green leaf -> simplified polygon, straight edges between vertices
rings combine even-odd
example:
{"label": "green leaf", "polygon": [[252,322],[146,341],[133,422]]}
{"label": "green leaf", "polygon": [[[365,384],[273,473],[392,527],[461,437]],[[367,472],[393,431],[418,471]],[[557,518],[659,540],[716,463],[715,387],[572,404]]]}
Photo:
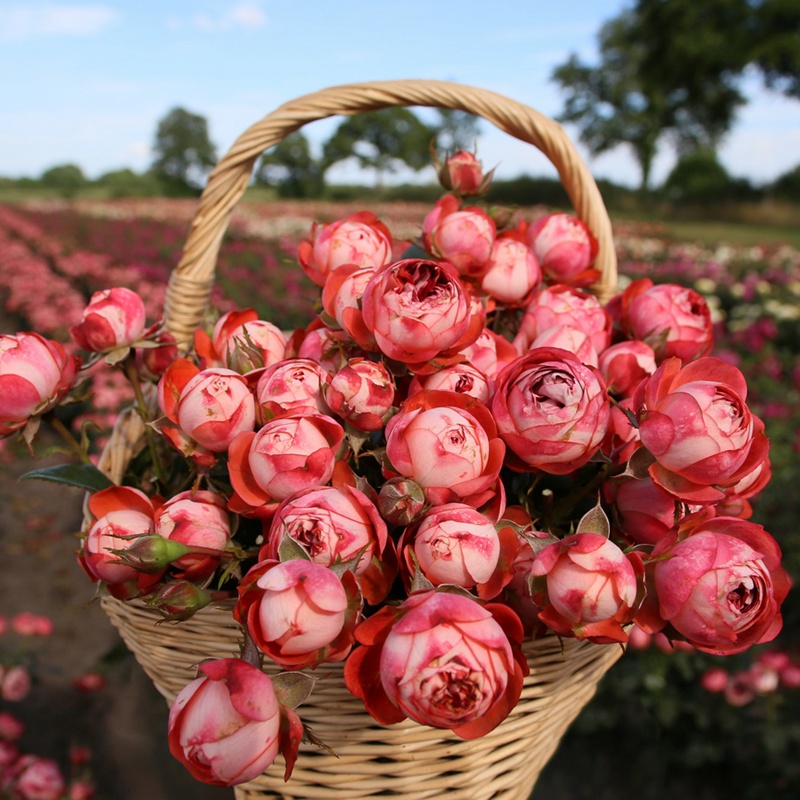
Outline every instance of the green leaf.
{"label": "green leaf", "polygon": [[585,514],[581,519],[576,530],[576,534],[587,533],[599,534],[607,538],[610,536],[610,524],[607,516],[605,512],[602,508],[598,499],[596,506]]}
{"label": "green leaf", "polygon": [[101,471],[91,464],[62,464],[31,471],[22,475],[19,480],[39,479],[61,484],[73,486],[93,491],[98,491],[112,486],[113,484]]}
{"label": "green leaf", "polygon": [[407,259],[412,258],[416,259],[431,260],[432,255],[416,244],[412,243],[407,248],[401,255],[401,259]]}
{"label": "green leaf", "polygon": [[317,679],[302,672],[282,672],[272,677],[272,683],[278,702],[287,707],[293,709],[303,703],[311,694]]}

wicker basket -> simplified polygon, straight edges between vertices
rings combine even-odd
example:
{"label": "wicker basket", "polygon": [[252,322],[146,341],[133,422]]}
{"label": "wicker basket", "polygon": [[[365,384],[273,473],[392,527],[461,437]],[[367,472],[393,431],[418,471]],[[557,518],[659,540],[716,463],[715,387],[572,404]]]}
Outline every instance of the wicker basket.
{"label": "wicker basket", "polygon": [[[341,664],[319,667],[321,677],[308,703],[299,710],[304,721],[339,757],[305,746],[289,783],[284,783],[277,766],[257,779],[234,789],[237,800],[306,798],[310,800],[352,800],[365,797],[446,798],[450,800],[524,800],[571,722],[594,694],[598,681],[622,653],[622,648],[548,637],[525,645],[531,669],[519,703],[507,720],[484,738],[465,742],[449,732],[424,727],[410,721],[387,727],[379,726],[343,685]],[[601,276],[593,290],[604,302],[616,289],[616,262],[609,218],[594,180],[561,127],[529,107],[492,92],[447,82],[411,80],[352,84],[323,90],[288,102],[244,132],[213,171],[193,221],[182,259],[169,280],[164,323],[180,342],[188,342],[206,310],[213,285],[216,257],[233,208],[247,187],[253,167],[260,154],[308,122],[340,114],[352,114],[396,106],[427,106],[457,109],[476,114],[515,137],[536,146],[553,162],[580,218],[585,221],[599,241],[596,266]],[[102,605],[139,662],[168,702],[195,676],[193,665],[204,658],[238,655],[241,635],[228,609],[208,608],[180,625],[156,625],[157,615],[142,605],[104,598]],[[119,483],[134,451],[141,446],[144,425],[134,412],[122,414],[99,465],[114,482]]]}

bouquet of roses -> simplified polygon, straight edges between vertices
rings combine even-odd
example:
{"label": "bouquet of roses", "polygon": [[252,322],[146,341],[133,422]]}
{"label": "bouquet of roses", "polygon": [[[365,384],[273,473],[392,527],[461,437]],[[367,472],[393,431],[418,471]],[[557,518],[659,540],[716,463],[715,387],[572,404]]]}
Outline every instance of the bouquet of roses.
{"label": "bouquet of roses", "polygon": [[[714,654],[734,654],[777,636],[788,582],[776,541],[750,518],[750,500],[769,479],[768,443],[762,422],[747,408],[747,387],[740,370],[709,354],[714,344],[709,309],[700,294],[678,286],[636,280],[603,306],[591,292],[597,243],[585,223],[561,212],[530,221],[466,202],[485,191],[490,180],[472,154],[459,152],[439,166],[447,194],[425,215],[418,243],[396,242],[385,224],[368,210],[314,228],[298,250],[298,263],[320,290],[318,313],[305,329],[288,333],[250,309],[231,311],[197,330],[191,347],[181,348],[158,323],[147,328],[142,300],[126,287],[96,293],[72,333],[83,357],[33,332],[0,337],[0,433],[33,440],[41,419],[51,422],[84,461],[78,484],[92,488],[78,561],[115,599],[144,601],[171,620],[184,620],[209,603],[228,603],[245,637],[241,657],[206,661],[172,706],[169,724],[170,751],[200,780],[227,786],[251,780],[283,752],[288,780],[302,739],[313,739],[294,709],[314,687],[309,673],[328,662],[345,661],[344,682],[381,725],[409,719],[471,739],[500,725],[518,701],[528,667],[522,641],[549,635],[623,646],[632,624]],[[147,434],[120,487],[104,479],[56,411],[83,396],[84,378],[101,361],[122,369],[133,384]],[[260,669],[265,658],[284,671],[271,678]]]}

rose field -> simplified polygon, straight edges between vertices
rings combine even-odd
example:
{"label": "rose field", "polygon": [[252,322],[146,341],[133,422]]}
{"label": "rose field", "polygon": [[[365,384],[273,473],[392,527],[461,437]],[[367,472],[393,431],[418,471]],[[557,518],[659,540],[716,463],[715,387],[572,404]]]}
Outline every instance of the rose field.
{"label": "rose field", "polygon": [[[24,444],[13,437],[0,439],[0,559],[4,569],[0,632],[0,761],[29,754],[31,781],[42,781],[41,794],[0,796],[116,800],[233,797],[232,790],[197,784],[169,754],[166,743],[167,707],[110,625],[75,557],[84,504],[81,490],[18,477],[35,467]],[[633,628],[625,653],[601,683],[598,694],[573,725],[535,788],[533,800],[650,800],[686,795],[701,800],[800,797],[800,604],[792,590],[783,605],[783,631],[772,641],[724,658]],[[614,219],[621,287],[641,278],[688,287],[702,295],[712,312],[715,356],[745,374],[748,407],[766,424],[771,480],[755,497],[734,496],[727,513],[766,526],[783,551],[783,566],[794,585],[800,577],[800,491],[800,249],[768,230],[737,232],[734,227],[697,239],[687,237],[678,225]],[[133,288],[144,301],[149,321],[159,316],[170,271],[177,264],[196,205],[195,200],[42,201],[0,207],[0,334],[31,330],[64,342],[95,291],[112,287]],[[337,221],[363,209],[357,204],[298,202],[240,203],[220,252],[213,303],[216,312],[250,308],[287,332],[304,325],[316,312],[317,289],[298,265],[298,247],[309,237],[311,221]],[[95,453],[107,436],[119,407],[135,397],[120,373],[106,366],[92,371],[91,400],[70,406],[64,422],[95,442]],[[426,204],[372,203],[368,207],[391,231],[396,242],[418,242]],[[35,445],[38,466],[64,460],[54,435],[43,430]],[[528,219],[544,215],[544,208],[529,208]]]}

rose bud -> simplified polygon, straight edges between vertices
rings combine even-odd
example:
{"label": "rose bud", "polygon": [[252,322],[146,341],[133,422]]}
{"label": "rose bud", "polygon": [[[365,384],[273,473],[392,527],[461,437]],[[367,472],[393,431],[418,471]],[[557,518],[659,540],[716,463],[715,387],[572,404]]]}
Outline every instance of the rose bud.
{"label": "rose bud", "polygon": [[7,702],[18,702],[26,698],[30,691],[32,683],[30,675],[25,667],[19,666],[13,666],[0,673],[0,697]]}
{"label": "rose bud", "polygon": [[575,355],[559,349],[540,348],[530,352],[507,367],[499,376],[491,408],[501,436],[512,452],[506,459],[507,465],[518,471],[528,471],[532,468],[555,474],[567,474],[586,464],[598,450],[604,438],[610,417],[610,406],[604,383],[598,371],[581,363]]}
{"label": "rose bud", "polygon": [[96,793],[93,785],[88,782],[79,780],[77,781],[72,781],[69,788],[69,800],[96,800]]}
{"label": "rose bud", "polygon": [[408,525],[417,520],[425,506],[425,497],[422,487],[414,481],[407,478],[396,477],[384,482],[378,495],[378,507],[382,517],[392,525],[401,526]]}
{"label": "rose bud", "polygon": [[605,379],[608,386],[608,391],[616,397],[628,397],[632,395],[641,381],[652,375],[656,369],[655,355],[651,347],[644,342],[636,340],[622,342],[612,345],[602,352],[599,357],[599,368]]}
{"label": "rose bud", "polygon": [[[169,541],[187,546],[188,554],[174,559],[172,563],[188,580],[202,580],[210,576],[218,567],[222,553],[231,537],[230,520],[226,508],[227,503],[224,497],[208,490],[183,492],[171,498],[157,510],[154,521],[156,534]],[[192,553],[193,548],[206,552]]]}
{"label": "rose bud", "polygon": [[121,600],[143,595],[150,591],[160,579],[163,569],[156,573],[144,572],[124,563],[118,554],[132,545],[138,537],[154,533],[154,507],[152,501],[141,491],[128,487],[118,487],[114,486],[94,493],[87,500],[88,509],[95,520],[84,540],[79,562],[92,580],[105,582],[111,595]]}
{"label": "rose bud", "polygon": [[68,355],[60,343],[48,340],[34,333],[20,333],[14,336],[0,334],[0,436],[6,436],[24,427],[30,418],[40,415],[56,406],[69,391],[80,365],[80,359]]}
{"label": "rose bud", "polygon": [[304,559],[294,559],[285,562],[263,561],[255,565],[245,576],[239,588],[239,600],[234,613],[236,620],[246,627],[256,645],[273,661],[285,669],[314,668],[325,662],[337,662],[346,658],[353,644],[353,629],[360,612],[361,600],[354,574],[347,570],[340,579],[331,569]]}
{"label": "rose bud", "polygon": [[363,350],[351,340],[345,332],[320,325],[319,327],[311,328],[306,332],[297,349],[296,356],[303,359],[309,359],[318,363],[327,374],[333,374],[345,366],[351,357],[360,357],[364,355]]}
{"label": "rose bud", "polygon": [[337,455],[344,441],[344,430],[333,418],[323,415],[288,415],[272,419],[256,433],[244,432],[238,435],[231,444],[228,464],[232,486],[246,509],[253,510],[275,501],[280,501],[303,489],[327,484],[331,479]]}
{"label": "rose bud", "polygon": [[212,341],[213,351],[225,366],[242,375],[278,362],[285,357],[288,337],[273,323],[259,319],[256,311],[250,308],[240,311],[230,311],[220,317],[213,330]]}
{"label": "rose bud", "polygon": [[428,213],[423,222],[423,242],[426,249],[436,258],[452,264],[462,275],[477,276],[483,274],[491,255],[496,233],[495,223],[482,209],[475,207],[460,209],[458,199],[450,194],[439,200],[434,208]]}
{"label": "rose bud", "polygon": [[377,271],[365,289],[362,310],[365,324],[373,334],[381,351],[391,359],[412,365],[424,363],[450,350],[459,350],[475,340],[483,326],[483,320],[474,313],[469,296],[453,267],[448,264],[416,259],[404,259]]}
{"label": "rose bud", "polygon": [[344,264],[354,264],[360,267],[379,268],[391,259],[393,245],[391,235],[387,227],[372,213],[364,211],[349,216],[345,219],[320,226],[314,224],[311,234],[311,241],[302,242],[298,250],[298,260],[300,265],[313,282],[324,287],[327,275]]}
{"label": "rose bud", "polygon": [[763,424],[746,406],[747,386],[741,371],[716,358],[707,357],[682,366],[677,358],[666,360],[651,378],[639,386],[634,401],[641,442],[656,460],[648,469],[654,482],[672,495],[690,503],[714,503],[725,499],[724,488],[732,487],[767,458],[768,446]]}
{"label": "rose bud", "polygon": [[527,351],[540,332],[559,326],[567,326],[581,330],[589,335],[598,354],[604,351],[610,343],[612,324],[611,316],[594,295],[566,285],[557,285],[546,288],[535,294],[527,308],[514,342],[520,353]]}
{"label": "rose bud", "polygon": [[392,417],[386,428],[386,455],[392,467],[384,469],[384,478],[400,476],[410,478],[422,487],[428,502],[437,505],[459,501],[477,508],[495,496],[505,448],[498,436],[495,424],[487,408],[469,396],[450,392],[420,392],[407,400],[399,413]]}
{"label": "rose bud", "polygon": [[330,376],[316,361],[304,358],[289,358],[274,364],[265,370],[259,378],[255,391],[256,401],[263,419],[267,420],[285,414],[309,413],[314,414],[326,414],[329,410],[323,396],[323,389],[330,381]]}
{"label": "rose bud", "polygon": [[596,257],[598,249],[597,241],[584,222],[565,213],[554,213],[537,220],[528,227],[528,242],[544,272],[555,282],[567,283],[577,278],[592,266]]}
{"label": "rose bud", "polygon": [[375,339],[370,330],[365,325],[361,308],[361,301],[366,287],[377,269],[373,267],[360,267],[354,264],[346,264],[337,268],[327,276],[322,295],[323,308],[330,318],[335,319],[337,323],[359,346],[368,351],[376,349]]}
{"label": "rose bud", "polygon": [[138,294],[124,287],[120,287],[94,293],[83,313],[79,324],[71,328],[71,336],[81,348],[88,351],[102,353],[133,345],[144,333],[146,318],[144,303]]}
{"label": "rose bud", "polygon": [[708,305],[701,295],[691,289],[672,284],[654,284],[650,279],[645,278],[633,282],[625,289],[620,300],[623,328],[631,338],[644,341],[651,346],[659,363],[667,358],[676,357],[686,362],[709,354],[713,346],[713,328]]}
{"label": "rose bud", "polygon": [[171,754],[186,767],[195,779],[217,786],[232,786],[255,778],[271,765],[279,752],[281,709],[269,677],[255,667],[235,657],[202,662],[198,669],[200,676],[181,690],[170,709],[168,725],[168,740]]}
{"label": "rose bud", "polygon": [[500,235],[494,243],[480,284],[483,291],[500,302],[512,306],[525,305],[530,299],[531,292],[541,284],[542,276],[538,262],[528,246],[514,238]]}
{"label": "rose bud", "polygon": [[468,597],[450,593],[418,592],[407,599],[399,608],[385,607],[357,627],[356,636],[362,646],[353,651],[345,664],[345,682],[350,692],[363,700],[368,711],[380,724],[387,725],[410,718],[421,724],[450,730],[463,739],[480,738],[503,721],[518,702],[527,665],[518,652],[523,633],[520,621],[511,610],[499,604],[482,605]]}
{"label": "rose bud", "polygon": [[481,163],[474,154],[463,150],[459,150],[446,158],[444,164],[438,167],[438,178],[445,189],[461,196],[475,196],[483,194],[488,190],[494,169],[485,175]]}
{"label": "rose bud", "polygon": [[386,526],[376,507],[364,493],[347,485],[337,487],[314,487],[294,494],[278,506],[259,558],[279,559],[281,546],[288,537],[303,549],[311,560],[324,566],[350,562],[357,558],[357,564],[351,567],[368,602],[375,605],[385,597],[396,574],[396,561],[393,542],[389,538]]}
{"label": "rose bud", "polygon": [[65,793],[66,785],[58,764],[54,760],[32,755],[23,755],[14,766],[13,775],[10,786],[11,792],[8,796],[25,800],[60,800]]}
{"label": "rose bud", "polygon": [[635,607],[638,588],[637,573],[641,573],[641,558],[633,553],[627,555],[616,545],[604,536],[593,533],[576,533],[538,551],[529,572],[532,579],[545,578],[548,603],[539,614],[539,618],[560,636],[572,636],[602,644],[628,641],[623,625],[631,621]]}
{"label": "rose bud", "polygon": [[607,501],[613,503],[615,527],[633,543],[653,545],[673,529],[678,509],[675,498],[654,484],[648,476],[643,479],[626,478],[603,484],[604,494]]}
{"label": "rose bud", "polygon": [[540,332],[531,344],[530,350],[538,348],[558,348],[575,354],[581,362],[594,368],[598,367],[598,355],[591,338],[586,332],[569,326],[555,326]]}
{"label": "rose bud", "polygon": [[478,511],[462,503],[451,503],[431,508],[414,528],[406,530],[399,545],[408,575],[413,575],[416,565],[432,585],[452,584],[470,589],[490,581],[499,563],[501,551],[500,539],[494,525]]}
{"label": "rose bud", "polygon": [[179,579],[162,584],[145,599],[146,604],[162,613],[169,620],[184,620],[188,619],[201,609],[208,605],[214,599],[213,595],[186,579]]}
{"label": "rose bud", "polygon": [[229,369],[212,368],[201,371],[187,359],[178,359],[169,367],[160,380],[158,394],[159,406],[168,419],[193,441],[210,451],[216,453],[225,452],[234,438],[243,431],[252,431],[255,424],[255,400],[244,377]]}
{"label": "rose bud", "polygon": [[459,363],[436,371],[428,375],[416,375],[410,384],[408,392],[409,396],[423,390],[434,391],[450,391],[467,395],[472,397],[487,405],[493,393],[493,386],[484,374],[468,363]]}
{"label": "rose bud", "polygon": [[[72,681],[72,686],[79,691],[88,694],[103,690],[106,686],[106,679],[99,672],[88,672],[79,676]],[[71,759],[75,764],[75,759],[72,758],[72,751],[71,753]]]}
{"label": "rose bud", "polygon": [[157,380],[161,377],[170,364],[178,358],[178,349],[173,335],[165,331],[156,335],[153,340],[158,346],[137,348],[135,355],[137,371],[142,377]]}
{"label": "rose bud", "polygon": [[476,341],[461,351],[466,363],[471,365],[493,382],[504,367],[516,359],[519,355],[515,346],[503,337],[485,327]]}
{"label": "rose bud", "polygon": [[717,655],[741,653],[752,645],[773,640],[783,626],[779,607],[789,590],[789,578],[780,565],[781,553],[777,543],[761,526],[730,517],[705,518],[703,513],[686,519],[670,536],[662,538],[653,549],[648,564],[648,593],[637,617],[637,623],[650,633],[666,628],[701,651]]}
{"label": "rose bud", "polygon": [[374,362],[361,359],[352,359],[331,378],[330,384],[324,387],[324,397],[332,412],[345,420],[356,429],[367,432],[378,431],[384,427],[384,419],[392,407],[395,395],[394,382],[388,370],[382,362]]}

